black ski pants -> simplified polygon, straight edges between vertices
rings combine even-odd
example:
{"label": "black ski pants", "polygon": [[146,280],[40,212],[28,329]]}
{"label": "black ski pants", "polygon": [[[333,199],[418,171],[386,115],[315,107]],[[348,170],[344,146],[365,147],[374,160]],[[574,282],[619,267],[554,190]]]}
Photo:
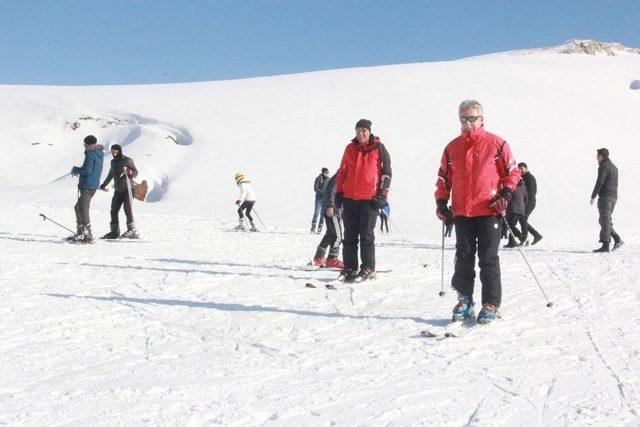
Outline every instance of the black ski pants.
{"label": "black ski pants", "polygon": [[[527,219],[526,215],[511,213],[507,215],[507,222],[513,234],[508,236],[509,240],[509,243],[514,244],[523,243],[527,240],[528,234],[528,228]],[[520,225],[520,230],[515,226],[519,223]],[[514,237],[520,240],[518,243],[514,238]]]}
{"label": "black ski pants", "polygon": [[[253,223],[253,217],[251,216],[251,212],[255,203],[255,201],[245,201],[238,207],[238,213],[241,221],[244,217],[245,214],[248,219],[249,219],[250,223]],[[243,210],[245,210],[245,211],[243,215]]]}
{"label": "black ski pants", "polygon": [[494,216],[484,216],[480,217],[455,217],[455,222],[456,242],[455,270],[452,279],[452,287],[462,294],[468,296],[473,296],[475,276],[475,257],[477,249],[479,259],[480,279],[482,286],[482,304],[488,303],[500,306],[502,293],[500,267],[498,252],[502,231],[501,218]]}
{"label": "black ski pants", "polygon": [[378,211],[371,200],[364,200],[358,201],[350,199],[345,199],[343,205],[343,219],[345,231],[345,235],[343,243],[343,261],[346,269],[358,270],[358,243],[360,243],[360,255],[362,263],[361,267],[375,270],[375,236],[374,231],[378,215]]}
{"label": "black ski pants", "polygon": [[77,202],[74,207],[75,212],[76,216],[76,222],[78,226],[85,226],[90,224],[90,217],[89,213],[91,200],[95,194],[96,190],[94,189],[78,189],[78,198]]}
{"label": "black ski pants", "polygon": [[529,217],[535,208],[536,204],[535,199],[532,203],[528,203],[526,209],[525,215],[526,215],[527,226],[527,230],[534,238],[538,238],[538,239],[542,237],[540,233],[533,227],[529,221]]}
{"label": "black ski pants", "polygon": [[119,213],[120,209],[124,204],[124,210],[128,226],[129,225],[134,223],[132,210],[131,201],[129,197],[128,190],[120,191],[116,190],[114,193],[111,204],[111,226],[115,227],[119,225]]}
{"label": "black ski pants", "polygon": [[339,249],[343,239],[343,233],[341,221],[339,217],[335,215],[330,217],[325,214],[323,214],[326,224],[326,231],[318,247],[318,252],[322,251],[321,256],[316,256],[316,258],[322,257],[328,247],[330,248],[328,257],[337,257],[339,254]]}
{"label": "black ski pants", "polygon": [[388,235],[389,231],[389,222],[388,224],[389,219],[387,215],[385,213],[381,213],[380,216],[381,222],[380,229],[381,233],[384,232],[384,231],[386,227],[386,232]]}

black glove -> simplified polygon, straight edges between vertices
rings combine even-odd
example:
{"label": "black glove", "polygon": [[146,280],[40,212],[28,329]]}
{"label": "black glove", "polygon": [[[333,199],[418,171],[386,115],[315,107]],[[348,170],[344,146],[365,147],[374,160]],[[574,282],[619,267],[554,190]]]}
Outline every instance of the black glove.
{"label": "black glove", "polygon": [[339,209],[342,208],[343,203],[344,199],[343,193],[336,193],[335,196],[335,204],[334,202],[335,208]]}
{"label": "black glove", "polygon": [[374,199],[374,206],[376,209],[377,210],[381,209],[388,205],[387,197],[380,195]]}
{"label": "black glove", "polygon": [[507,187],[503,187],[498,194],[508,202],[511,200],[513,194],[513,190]]}
{"label": "black glove", "polygon": [[436,214],[439,219],[444,222],[449,221],[453,218],[453,215],[451,211],[448,207],[447,205],[447,201],[443,199],[440,199],[436,200],[437,205]]}

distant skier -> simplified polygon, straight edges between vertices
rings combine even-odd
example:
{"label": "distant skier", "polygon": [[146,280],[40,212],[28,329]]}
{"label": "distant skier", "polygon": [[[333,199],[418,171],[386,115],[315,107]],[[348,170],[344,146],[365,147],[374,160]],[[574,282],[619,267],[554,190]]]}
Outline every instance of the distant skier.
{"label": "distant skier", "polygon": [[[509,241],[505,248],[513,248],[517,246],[523,246],[527,239],[528,234],[527,231],[526,210],[527,200],[527,189],[524,181],[522,178],[516,187],[511,199],[508,204],[506,211],[506,219],[508,224],[512,231],[513,235],[509,234],[508,237]],[[520,231],[516,226],[518,222],[520,225]],[[519,242],[514,239],[518,238]]]}
{"label": "distant skier", "polygon": [[89,135],[84,138],[84,161],[81,167],[73,166],[71,173],[72,176],[79,176],[78,189],[78,200],[74,207],[76,218],[77,229],[76,234],[68,239],[68,240],[80,243],[90,243],[93,239],[90,220],[90,206],[91,200],[99,186],[103,164],[104,154],[103,152],[104,146],[97,144],[96,136]]}
{"label": "distant skier", "polygon": [[[452,321],[458,321],[473,316],[473,296],[475,275],[475,255],[477,249],[482,287],[482,310],[478,313],[477,323],[489,323],[497,317],[501,301],[501,279],[498,252],[501,234],[501,221],[506,207],[520,178],[520,174],[508,144],[499,137],[486,131],[484,127],[483,107],[477,100],[466,100],[461,103],[458,110],[462,133],[447,145],[442,156],[436,186],[435,198],[437,206],[436,213],[440,220],[445,221],[454,218],[456,238],[455,270],[452,279],[452,287],[458,291],[458,302],[453,310]],[[452,196],[452,210],[446,205]]]}
{"label": "distant skier", "polygon": [[[329,170],[325,167],[323,167],[319,176],[315,178],[314,185],[315,198],[314,211],[311,228],[311,233],[315,233],[319,234],[322,230],[324,221],[325,220],[322,208],[324,196],[325,195],[329,178]],[[318,224],[317,230],[316,227],[317,222]]]}
{"label": "distant skier", "polygon": [[379,211],[380,221],[381,219],[380,228],[381,234],[384,234],[384,231],[386,227],[386,233],[389,234],[389,217],[391,212],[390,211],[390,206],[388,203],[387,205],[380,209]]}
{"label": "distant skier", "polygon": [[534,237],[533,241],[530,245],[535,245],[542,239],[542,235],[536,230],[533,227],[529,221],[529,217],[535,208],[536,206],[537,182],[533,174],[529,171],[526,163],[521,162],[517,165],[520,170],[527,189],[527,201],[525,211],[528,232]]}
{"label": "distant skier", "polygon": [[250,181],[246,179],[244,173],[239,172],[235,175],[235,179],[240,191],[240,198],[235,202],[238,207],[239,224],[235,229],[246,231],[244,220],[245,214],[248,219],[250,224],[249,231],[256,232],[258,231],[257,227],[255,226],[251,212],[256,201],[255,195]]}
{"label": "distant skier", "polygon": [[614,245],[612,250],[616,250],[621,247],[624,243],[613,227],[612,216],[617,200],[618,174],[618,169],[609,158],[609,151],[605,148],[597,149],[597,160],[599,164],[598,171],[598,176],[591,197],[590,204],[593,205],[598,197],[597,205],[599,213],[599,223],[601,228],[599,237],[599,241],[603,244],[601,247],[592,251],[598,253],[609,252],[610,242],[612,236],[614,240]]}
{"label": "distant skier", "polygon": [[[110,215],[111,213],[110,232],[101,237],[104,239],[116,239],[120,237],[124,238],[135,239],[140,238],[135,225],[132,210],[132,200],[128,189],[133,188],[133,178],[138,175],[138,171],[132,159],[123,155],[121,145],[113,144],[110,149],[113,158],[110,163],[110,171],[100,187],[101,190],[108,191],[107,186],[113,178],[114,182],[114,194],[112,198]],[[120,236],[119,217],[119,213],[120,209],[123,205],[127,223],[127,231]],[[130,183],[127,187],[127,179]]]}
{"label": "distant skier", "polygon": [[[336,200],[338,205],[342,204],[345,229],[345,237],[343,243],[343,258],[345,266],[338,277],[339,281],[347,282],[354,281],[358,282],[375,279],[375,235],[374,230],[379,209],[387,205],[387,197],[392,175],[390,155],[380,139],[371,133],[371,121],[362,118],[355,125],[355,136],[345,149],[338,174],[336,188]],[[360,252],[362,263],[360,270],[356,275],[358,267],[358,242],[360,242]]]}
{"label": "distant skier", "polygon": [[[340,247],[343,237],[341,214],[341,209],[336,207],[335,198],[335,192],[337,177],[337,172],[328,180],[325,193],[322,200],[322,212],[327,224],[326,232],[317,248],[313,261],[313,265],[340,269],[344,268],[343,262],[338,258]],[[325,254],[328,247],[330,248],[328,256],[325,259]]]}

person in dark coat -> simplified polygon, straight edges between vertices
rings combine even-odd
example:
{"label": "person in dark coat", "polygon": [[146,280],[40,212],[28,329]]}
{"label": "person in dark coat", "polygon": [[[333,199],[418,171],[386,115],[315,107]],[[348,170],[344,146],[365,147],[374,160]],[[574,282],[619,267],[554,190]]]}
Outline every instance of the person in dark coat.
{"label": "person in dark coat", "polygon": [[67,240],[83,243],[90,243],[93,239],[91,230],[90,217],[89,213],[91,200],[98,188],[102,171],[104,155],[103,151],[104,147],[98,144],[96,137],[92,135],[88,135],[83,140],[85,149],[84,154],[84,161],[82,167],[73,166],[71,173],[72,176],[79,176],[78,189],[78,199],[74,208],[76,216],[77,233],[71,237]]}
{"label": "person in dark coat", "polygon": [[617,249],[624,244],[621,238],[613,227],[612,216],[617,200],[618,174],[618,169],[609,158],[609,151],[605,148],[597,149],[597,160],[599,164],[598,171],[598,176],[591,197],[590,204],[594,205],[597,197],[597,205],[599,213],[599,223],[601,228],[599,237],[599,241],[602,243],[601,247],[592,251],[598,253],[609,252],[610,242],[612,237],[614,241],[613,251]]}
{"label": "person in dark coat", "polygon": [[528,169],[527,163],[521,162],[517,165],[520,170],[527,189],[527,202],[525,212],[527,226],[527,230],[534,238],[531,245],[535,245],[542,239],[542,235],[536,230],[534,228],[529,221],[529,217],[535,208],[536,206],[537,182],[535,178]]}
{"label": "person in dark coat", "polygon": [[[322,231],[325,218],[322,207],[324,195],[325,195],[329,178],[329,171],[325,166],[321,170],[321,174],[315,179],[314,184],[315,199],[314,210],[314,214],[312,219],[311,232],[319,234]],[[317,230],[316,228],[316,224],[318,224]]]}
{"label": "person in dark coat", "polygon": [[[341,209],[336,207],[335,196],[335,192],[337,177],[337,172],[328,181],[325,193],[322,202],[322,212],[327,225],[325,233],[320,243],[317,248],[313,261],[313,265],[340,269],[344,268],[343,262],[338,258],[343,236],[343,230],[341,216]],[[330,248],[328,256],[325,258],[326,248]]]}
{"label": "person in dark coat", "polygon": [[[521,246],[527,241],[527,228],[526,207],[528,199],[527,194],[527,189],[524,181],[522,178],[516,187],[511,199],[507,206],[506,215],[507,224],[508,224],[513,234],[509,233],[509,241],[505,248],[513,248],[517,246]],[[515,226],[519,223],[520,225],[520,230]],[[516,237],[520,242],[515,241]]]}
{"label": "person in dark coat", "polygon": [[[111,145],[111,152],[113,159],[111,160],[109,173],[100,187],[101,190],[108,191],[107,186],[113,178],[114,182],[114,193],[111,205],[111,213],[110,232],[104,235],[102,239],[115,239],[120,237],[127,238],[138,238],[139,236],[133,219],[131,194],[128,189],[133,188],[133,178],[138,175],[138,171],[132,159],[123,155],[121,146],[117,144]],[[120,209],[123,205],[127,222],[127,230],[124,234],[120,235],[119,219],[119,213]]]}

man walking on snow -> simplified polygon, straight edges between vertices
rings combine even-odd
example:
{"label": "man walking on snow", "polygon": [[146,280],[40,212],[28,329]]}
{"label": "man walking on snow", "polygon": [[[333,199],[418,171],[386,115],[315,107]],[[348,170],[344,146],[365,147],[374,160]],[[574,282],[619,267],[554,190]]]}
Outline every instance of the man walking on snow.
{"label": "man walking on snow", "polygon": [[[315,179],[314,184],[315,199],[314,208],[314,214],[312,219],[311,232],[319,234],[322,230],[324,222],[323,203],[324,197],[326,192],[329,179],[329,172],[328,168],[324,167],[321,170],[321,174]],[[316,231],[316,223],[318,223],[318,227]]]}
{"label": "man walking on snow", "polygon": [[[356,135],[345,149],[338,174],[336,186],[336,207],[342,204],[345,233],[343,244],[343,258],[344,266],[337,280],[344,282],[371,280],[375,279],[375,237],[374,230],[379,210],[387,205],[387,196],[392,176],[390,156],[380,139],[371,133],[372,122],[362,118],[356,124],[355,129]],[[358,274],[358,242],[360,242],[360,254],[362,263]]]}
{"label": "man walking on snow", "polygon": [[605,148],[597,149],[597,160],[599,164],[598,171],[598,176],[591,197],[590,204],[593,205],[598,197],[597,204],[599,215],[600,233],[599,240],[603,245],[592,252],[598,253],[609,252],[610,241],[612,236],[614,240],[613,250],[617,249],[624,244],[621,238],[613,228],[612,216],[617,200],[618,174],[618,169],[609,158],[609,151]]}
{"label": "man walking on snow", "polygon": [[537,182],[533,174],[529,171],[526,163],[522,162],[517,164],[521,172],[522,178],[525,182],[527,193],[527,199],[525,211],[525,214],[528,232],[534,237],[533,241],[530,245],[535,245],[542,239],[542,235],[530,224],[529,217],[535,208],[536,206]]}
{"label": "man walking on snow", "polygon": [[[477,100],[466,100],[459,105],[459,120],[461,124],[461,134],[447,145],[442,156],[436,184],[435,196],[437,207],[436,214],[442,222],[454,218],[456,237],[455,269],[451,284],[458,294],[458,302],[453,310],[452,321],[461,321],[474,315],[473,293],[474,289],[476,249],[478,253],[482,291],[482,308],[478,315],[477,322],[483,324],[496,319],[501,301],[501,278],[498,252],[501,236],[501,218],[520,178],[520,174],[508,144],[499,137],[484,130],[483,106]],[[450,196],[452,200],[452,210],[447,206]]]}

